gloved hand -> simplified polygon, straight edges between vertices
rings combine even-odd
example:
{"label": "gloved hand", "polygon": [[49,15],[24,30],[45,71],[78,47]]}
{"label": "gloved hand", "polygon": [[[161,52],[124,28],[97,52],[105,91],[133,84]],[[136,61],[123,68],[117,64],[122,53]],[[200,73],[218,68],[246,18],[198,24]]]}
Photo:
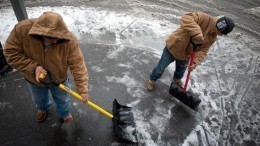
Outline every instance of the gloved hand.
{"label": "gloved hand", "polygon": [[39,81],[39,77],[40,73],[43,73],[45,76],[47,73],[47,72],[43,67],[39,66],[37,66],[35,70],[35,76],[36,74],[35,78],[37,82],[41,82]]}
{"label": "gloved hand", "polygon": [[188,71],[193,71],[197,66],[195,62],[192,62],[194,63],[190,66],[188,66]]}

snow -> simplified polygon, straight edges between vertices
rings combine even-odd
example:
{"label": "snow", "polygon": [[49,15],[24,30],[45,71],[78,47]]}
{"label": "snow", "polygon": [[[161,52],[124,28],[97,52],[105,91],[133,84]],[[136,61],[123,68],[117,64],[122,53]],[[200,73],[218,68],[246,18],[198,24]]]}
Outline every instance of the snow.
{"label": "snow", "polygon": [[132,79],[129,75],[129,73],[125,72],[123,77],[107,76],[106,75],[106,79],[108,82],[112,82],[112,81],[117,83],[125,85],[127,88],[127,93],[132,94],[132,97],[137,97],[141,98],[145,93],[141,90],[143,86],[140,82],[137,82],[133,77]]}
{"label": "snow", "polygon": [[[223,36],[215,43],[206,59],[191,76],[191,79],[197,81],[192,84],[193,93],[203,93],[201,98],[205,109],[205,117],[211,120],[211,125],[203,121],[197,125],[183,143],[182,146],[197,145],[207,145],[206,141],[214,145],[218,145],[218,141],[221,128],[220,125],[225,121],[214,121],[217,119],[223,119],[225,115],[220,111],[227,105],[223,104],[218,104],[222,101],[234,96],[237,91],[237,86],[242,83],[235,82],[234,78],[244,74],[255,74],[258,70],[255,64],[259,64],[259,57],[252,52],[243,44],[239,43],[227,36]],[[34,7],[26,8],[30,19],[40,16],[45,11],[55,11],[59,13],[63,16],[64,20],[68,27],[78,38],[80,42],[84,42],[84,36],[91,34],[94,40],[102,40],[99,35],[104,35],[108,33],[115,34],[115,44],[120,47],[110,51],[106,56],[110,59],[116,59],[120,53],[125,49],[125,45],[131,45],[142,46],[146,44],[150,41],[147,51],[154,52],[154,56],[159,57],[165,44],[163,40],[170,32],[179,26],[165,20],[160,20],[137,17],[130,14],[101,10],[94,8],[63,6],[64,7]],[[171,110],[175,105],[169,104],[166,106],[155,106],[155,113],[148,119],[142,115],[150,110],[141,111],[136,108],[134,115],[136,119],[137,130],[139,134],[140,142],[146,145],[155,146],[162,144],[161,136],[166,130],[172,115]],[[129,72],[123,72],[121,76],[106,76],[106,81],[120,84],[127,87],[127,93],[131,94],[135,100],[128,105],[133,106],[137,106],[146,94],[143,89],[145,84],[133,78]],[[4,45],[7,38],[17,21],[12,8],[0,9],[1,16],[0,35],[0,39],[3,45]],[[209,92],[216,93],[216,92],[227,93],[217,98],[210,97]],[[133,68],[133,65],[129,63],[121,63],[116,65],[123,68]],[[98,66],[92,66],[90,69],[97,72],[104,72],[105,70]],[[152,138],[152,129],[156,129],[158,134],[156,142]],[[243,96],[241,96],[238,101],[234,103],[234,108],[238,109]],[[169,84],[169,78],[161,78],[162,83]],[[172,72],[174,65],[171,65],[166,69],[170,72]],[[225,81],[220,79],[220,74],[227,76]],[[154,101],[159,105],[164,101],[158,99]],[[240,70],[241,66],[246,66],[249,70]],[[246,10],[251,13],[260,9],[256,9]],[[244,42],[253,42],[249,39],[244,38]],[[209,80],[201,80],[201,76],[205,77]],[[250,135],[245,135],[245,139],[250,139]],[[224,138],[227,137],[227,133],[222,133]],[[144,58],[143,63],[149,63]],[[241,95],[246,91],[241,89]],[[0,106],[5,106],[9,103],[5,103]],[[200,136],[201,141],[198,141],[198,136]],[[144,36],[150,36],[147,40]],[[259,113],[256,118],[260,119]],[[207,92],[202,90],[207,88]],[[154,38],[157,42],[152,41]],[[140,40],[141,36],[144,39]],[[189,83],[189,88],[192,86]],[[221,64],[227,64],[224,66]],[[213,74],[215,76],[209,76]],[[84,113],[84,111],[79,112]]]}

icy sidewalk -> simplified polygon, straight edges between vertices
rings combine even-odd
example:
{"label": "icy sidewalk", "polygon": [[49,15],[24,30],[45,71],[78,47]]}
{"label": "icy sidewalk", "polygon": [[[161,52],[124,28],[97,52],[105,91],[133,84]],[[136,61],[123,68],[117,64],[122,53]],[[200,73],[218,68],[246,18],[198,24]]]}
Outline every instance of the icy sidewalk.
{"label": "icy sidewalk", "polygon": [[[250,37],[245,35],[238,30],[234,32],[233,37],[221,37],[211,49],[205,60],[192,74],[190,87],[202,97],[201,109],[199,113],[193,113],[172,100],[168,92],[174,65],[170,66],[159,81],[155,92],[148,92],[145,87],[150,71],[158,60],[165,44],[164,39],[171,31],[177,28],[176,24],[163,19],[159,20],[152,17],[136,17],[127,11],[123,13],[112,11],[101,10],[94,8],[62,7],[35,7],[27,9],[31,17],[37,17],[45,10],[54,10],[62,14],[69,27],[78,37],[86,60],[86,64],[90,72],[90,91],[94,102],[110,111],[113,99],[118,99],[120,103],[127,104],[135,108],[135,117],[138,128],[140,143],[146,145],[187,145],[191,143],[195,145],[259,144],[259,99],[259,53],[251,51],[257,48],[249,48],[247,44],[255,42]],[[5,77],[0,77],[0,108],[1,127],[0,142],[6,145],[16,145],[20,144],[29,145],[84,145],[88,144],[109,145],[117,144],[113,138],[112,121],[90,108],[72,99],[74,122],[66,126],[60,125],[53,109],[49,118],[45,123],[39,124],[35,122],[35,108],[27,91],[25,82],[18,72],[14,72]],[[5,19],[0,28],[1,32],[0,36],[1,40],[5,40],[16,22],[12,9],[1,10],[1,16]],[[238,43],[237,38],[244,40],[244,44]],[[170,15],[176,19],[181,16]],[[72,88],[74,82],[71,80]]]}

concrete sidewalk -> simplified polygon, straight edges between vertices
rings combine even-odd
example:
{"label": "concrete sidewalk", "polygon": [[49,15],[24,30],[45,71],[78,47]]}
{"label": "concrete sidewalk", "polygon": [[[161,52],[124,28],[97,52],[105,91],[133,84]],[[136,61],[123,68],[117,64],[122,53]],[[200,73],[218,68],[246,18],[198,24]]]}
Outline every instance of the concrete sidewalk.
{"label": "concrete sidewalk", "polygon": [[[223,111],[215,110],[213,105],[208,105],[207,99],[202,98],[203,100],[197,113],[184,106],[174,99],[168,92],[172,74],[167,69],[161,79],[156,82],[156,88],[153,92],[148,92],[145,85],[150,72],[160,55],[156,53],[151,49],[147,49],[140,47],[123,47],[115,45],[95,44],[81,44],[82,51],[85,57],[85,61],[90,74],[89,88],[91,97],[91,101],[110,112],[112,111],[112,103],[115,98],[120,104],[125,105],[132,106],[137,126],[138,138],[141,145],[149,145],[154,142],[159,145],[177,145],[182,144],[185,140],[196,128],[201,127],[206,132],[207,142],[213,144],[218,142],[214,140],[214,134],[205,127],[205,124],[214,124],[216,114],[232,108],[228,103]],[[66,145],[129,145],[116,142],[113,131],[112,120],[101,114],[97,111],[71,97],[72,113],[75,119],[71,124],[61,125],[55,111],[55,105],[54,103],[49,116],[45,123],[37,123],[35,120],[36,109],[32,101],[26,86],[26,82],[23,78],[20,73],[16,71],[8,74],[0,78],[0,116],[1,120],[0,125],[1,129],[0,136],[0,145],[6,146],[21,145],[35,145],[39,146],[52,145]],[[199,93],[211,97],[216,102],[220,99],[228,96],[229,92],[220,92],[208,89],[213,92],[209,92]],[[255,109],[250,107],[251,101],[257,99],[246,97],[243,99],[246,101],[241,110],[246,110],[254,113]],[[240,92],[236,91],[230,98],[225,99],[227,103],[240,97]],[[205,136],[199,129],[196,133],[198,141],[205,141]],[[257,95],[260,91],[249,88],[247,90],[247,94]],[[199,76],[198,81],[207,81],[210,76]],[[75,90],[75,86],[72,77],[70,76],[71,89]],[[244,144],[255,145],[253,141],[244,141]],[[241,114],[242,119],[247,117],[248,115]],[[234,122],[241,119],[233,119]],[[252,123],[252,127],[257,123]],[[191,84],[194,85],[192,78]],[[209,106],[213,109],[208,110]],[[240,80],[242,78],[234,78]],[[213,113],[212,118],[210,113]],[[252,86],[258,84],[254,83]],[[218,130],[213,128],[211,130]]]}
{"label": "concrete sidewalk", "polygon": [[[36,1],[32,2],[28,0],[28,6],[36,7],[38,12],[38,6],[59,6],[52,9],[62,9],[64,16],[71,15],[67,12],[80,11],[87,14],[86,19],[79,20],[80,17],[76,17],[77,13],[72,13],[75,18],[72,29],[76,25],[75,33],[81,34],[81,46],[90,75],[90,93],[92,97],[92,101],[111,113],[113,100],[117,99],[121,104],[132,106],[136,122],[140,145],[157,145],[161,146],[168,145],[228,145],[255,146],[260,144],[260,103],[259,99],[260,95],[259,46],[259,12],[259,0],[244,1],[239,3],[235,0],[207,2],[203,0],[192,1],[136,0],[125,1],[119,0],[84,0],[79,2],[71,1],[65,4],[77,6],[70,11],[68,7],[63,8],[63,2],[55,1]],[[43,123],[36,123],[35,118],[36,110],[26,87],[26,82],[18,72],[12,72],[0,78],[0,146],[33,145],[31,146],[60,145],[64,146],[79,145],[125,145],[116,142],[113,133],[112,120],[99,113],[88,106],[81,103],[72,97],[71,103],[74,121],[66,125],[61,125],[55,111],[54,103],[49,118]],[[164,38],[178,23],[179,18],[185,11],[201,10],[216,16],[223,15],[231,16],[237,24],[236,30],[228,37],[221,37],[211,49],[204,61],[192,74],[190,85],[192,89],[199,93],[202,100],[199,111],[195,113],[172,98],[168,91],[171,80],[173,69],[169,68],[165,71],[161,79],[156,82],[156,89],[152,92],[147,91],[145,85],[151,70],[159,58],[165,43]],[[101,25],[112,17],[122,20],[110,25]],[[129,15],[135,19],[124,25],[118,24],[124,24]],[[87,16],[93,14],[93,8],[98,11],[94,18]],[[71,88],[75,90],[73,79],[70,77]],[[6,34],[9,23],[1,30]],[[153,25],[157,19],[161,20],[158,26]],[[167,30],[170,24],[171,29],[165,35],[163,30]],[[86,10],[84,6],[92,8],[84,12],[80,10]],[[118,15],[111,15],[114,11]],[[83,28],[87,26],[90,30]]]}
{"label": "concrete sidewalk", "polygon": [[[0,116],[1,120],[0,125],[1,129],[0,140],[1,145],[9,146],[18,145],[35,145],[39,146],[48,145],[113,145],[121,145],[114,140],[112,120],[78,101],[72,97],[71,103],[72,105],[72,113],[75,119],[72,123],[64,125],[60,124],[57,116],[55,112],[55,105],[54,103],[49,116],[45,123],[37,123],[35,120],[36,109],[32,101],[26,86],[26,82],[19,72],[12,72],[0,78]],[[134,85],[131,90],[138,90],[143,97],[138,106],[134,107],[134,111],[146,111],[148,120],[156,111],[156,99],[163,98],[166,100],[159,106],[176,106],[171,110],[174,114],[174,118],[170,118],[169,125],[169,129],[165,131],[161,138],[164,141],[168,141],[172,144],[179,144],[191,131],[196,125],[198,118],[188,110],[176,104],[171,98],[167,91],[168,87],[163,82],[158,82],[158,86],[157,91],[153,92],[146,91],[145,84],[149,74],[151,66],[157,59],[153,58],[158,55],[138,49],[128,48],[122,50],[118,50],[118,46],[113,46],[97,44],[83,44],[82,48],[90,74],[90,93],[92,97],[92,101],[110,112],[112,109],[112,103],[115,98],[122,104],[125,105],[139,99],[137,95],[131,95],[127,87],[113,80],[113,78],[125,76],[127,74],[132,78],[141,82],[141,85]],[[107,54],[111,52],[121,51],[114,55],[121,55],[115,59]],[[123,66],[123,64],[127,65],[134,64],[135,69]],[[71,80],[71,89],[75,89],[73,80]],[[170,74],[166,72],[166,77],[170,79]],[[150,62],[146,62],[147,58]],[[136,119],[141,118],[136,116]],[[136,91],[131,92],[136,93]]]}

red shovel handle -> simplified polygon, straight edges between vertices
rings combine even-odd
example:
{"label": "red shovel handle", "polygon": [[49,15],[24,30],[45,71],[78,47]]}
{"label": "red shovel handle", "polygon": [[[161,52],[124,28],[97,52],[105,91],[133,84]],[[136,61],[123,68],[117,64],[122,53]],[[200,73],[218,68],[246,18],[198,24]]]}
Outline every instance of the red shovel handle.
{"label": "red shovel handle", "polygon": [[[192,39],[191,37],[190,41],[191,39],[191,43],[193,46],[193,50],[191,54],[189,65],[189,66],[193,65],[194,60],[195,56],[195,52],[198,50],[196,49],[202,45],[203,44],[195,44]],[[188,72],[185,83],[183,90],[184,94],[186,91],[189,80],[191,71],[188,71]]]}
{"label": "red shovel handle", "polygon": [[[186,92],[187,87],[189,80],[191,71],[188,71],[188,72],[185,83],[183,90],[183,92]],[[193,63],[195,55],[195,51],[193,50],[191,54],[191,56],[189,65],[190,67]]]}

